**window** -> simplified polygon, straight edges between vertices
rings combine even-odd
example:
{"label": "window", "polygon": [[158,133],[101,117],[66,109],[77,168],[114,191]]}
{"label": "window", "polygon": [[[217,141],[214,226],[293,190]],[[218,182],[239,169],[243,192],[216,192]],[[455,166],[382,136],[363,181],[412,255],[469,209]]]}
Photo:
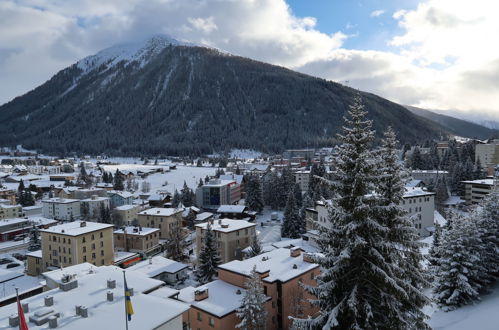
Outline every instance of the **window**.
{"label": "window", "polygon": [[202,321],[202,314],[199,312],[197,312],[197,319],[198,321]]}
{"label": "window", "polygon": [[53,242],[56,242],[57,238],[56,240],[56,236],[53,236],[53,240],[52,238]]}
{"label": "window", "polygon": [[92,243],[92,250],[95,250],[96,246],[95,247],[95,243]]}
{"label": "window", "polygon": [[264,287],[264,294],[267,295],[267,286],[264,285],[263,289]]}
{"label": "window", "polygon": [[85,256],[83,256],[83,261],[86,262],[87,261],[87,257]]}
{"label": "window", "polygon": [[68,248],[68,253],[71,254],[71,248]]}
{"label": "window", "polygon": [[64,263],[66,263],[67,262],[66,257],[65,255],[63,258]]}
{"label": "window", "polygon": [[63,239],[63,243],[66,243],[66,239],[64,237]]}
{"label": "window", "polygon": [[104,251],[102,249],[100,252],[101,256],[104,256]]}
{"label": "window", "polygon": [[83,247],[83,253],[87,252],[86,251],[86,247],[84,245]]}
{"label": "window", "polygon": [[82,238],[82,243],[85,243],[86,241],[85,237]]}
{"label": "window", "polygon": [[101,259],[101,265],[104,265],[104,259]]}
{"label": "window", "polygon": [[100,243],[100,247],[103,247],[104,246],[104,242],[102,240]]}
{"label": "window", "polygon": [[71,240],[72,239],[68,238],[68,244],[71,244]]}
{"label": "window", "polygon": [[94,253],[92,253],[92,259],[96,259],[96,254]]}
{"label": "window", "polygon": [[73,258],[69,257],[69,263],[72,263],[72,259]]}
{"label": "window", "polygon": [[315,275],[314,272],[311,272],[310,277],[311,280],[313,280]]}
{"label": "window", "polygon": [[104,233],[100,232],[100,238],[103,238],[103,234]]}
{"label": "window", "polygon": [[209,317],[209,325],[212,327],[214,327],[215,323],[213,318]]}
{"label": "window", "polygon": [[93,233],[91,236],[92,241],[93,240],[95,239],[95,235]]}

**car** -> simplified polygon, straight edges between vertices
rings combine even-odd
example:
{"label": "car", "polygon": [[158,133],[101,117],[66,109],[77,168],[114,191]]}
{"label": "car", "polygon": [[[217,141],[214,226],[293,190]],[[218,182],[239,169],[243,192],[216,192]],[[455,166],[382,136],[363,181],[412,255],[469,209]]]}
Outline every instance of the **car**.
{"label": "car", "polygon": [[11,263],[6,266],[7,269],[14,268],[20,266],[20,264],[18,263]]}
{"label": "car", "polygon": [[23,239],[27,236],[24,234],[19,234],[21,235],[16,235],[13,239],[13,241],[20,241],[25,240]]}
{"label": "car", "polygon": [[33,244],[35,245],[31,245],[28,247],[28,251],[36,251],[41,249],[41,245],[39,244]]}
{"label": "car", "polygon": [[0,265],[7,264],[13,262],[13,260],[8,258],[3,258],[1,259],[0,260]]}

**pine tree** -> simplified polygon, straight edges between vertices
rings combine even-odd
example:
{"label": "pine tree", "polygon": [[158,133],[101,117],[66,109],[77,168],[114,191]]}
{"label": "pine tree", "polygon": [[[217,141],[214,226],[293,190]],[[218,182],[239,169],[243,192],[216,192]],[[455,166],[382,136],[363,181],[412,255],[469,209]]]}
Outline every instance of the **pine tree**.
{"label": "pine tree", "polygon": [[236,173],[236,175],[240,175],[241,173],[241,171],[238,165],[236,165],[235,175]]}
{"label": "pine tree", "polygon": [[184,251],[186,247],[185,236],[182,228],[179,221],[178,223],[174,224],[170,233],[170,238],[168,242],[167,250],[168,254],[168,258],[178,261],[182,261],[184,258]]}
{"label": "pine tree", "polygon": [[444,208],[444,204],[443,204],[449,197],[446,179],[445,180],[445,176],[441,176],[437,177],[436,185],[435,190],[436,195],[435,196],[435,202],[438,212],[442,212]]}
{"label": "pine tree", "polygon": [[246,178],[246,192],[245,205],[252,211],[261,212],[264,206],[263,203],[263,199],[261,187],[259,178],[253,175],[247,175]]}
{"label": "pine tree", "polygon": [[418,146],[415,146],[413,152],[411,156],[411,168],[417,170],[425,169],[424,168],[424,163],[420,150]]}
{"label": "pine tree", "polygon": [[252,238],[250,248],[250,250],[248,254],[249,257],[253,257],[258,255],[262,253],[263,251],[261,244],[256,234],[257,233],[255,233]]}
{"label": "pine tree", "polygon": [[116,190],[122,191],[125,189],[123,181],[124,181],[121,173],[120,173],[117,168],[115,175],[114,176],[114,182],[113,189]]}
{"label": "pine tree", "polygon": [[263,197],[265,204],[271,207],[271,209],[276,210],[279,208],[280,199],[279,184],[280,179],[277,173],[275,171],[269,173],[265,178],[263,188]]}
{"label": "pine tree", "polygon": [[288,196],[290,192],[293,192],[295,183],[295,178],[293,174],[290,169],[290,168],[285,167],[287,168],[284,168],[278,180],[278,189],[279,207],[285,207],[287,202]]}
{"label": "pine tree", "polygon": [[236,328],[247,330],[263,330],[266,328],[267,316],[267,312],[265,308],[265,304],[267,300],[267,297],[264,293],[263,285],[260,274],[256,270],[256,264],[251,271],[250,278],[246,281],[245,286],[246,290],[243,298],[241,302],[241,307],[237,309],[237,315],[241,322],[236,325]]}
{"label": "pine tree", "polygon": [[293,191],[290,191],[288,195],[286,206],[285,208],[283,222],[281,230],[281,236],[289,238],[299,238],[303,232],[304,226],[300,217],[299,210],[296,204],[295,199],[295,195]]}
{"label": "pine tree", "polygon": [[203,180],[201,177],[199,180],[198,187],[202,187],[204,184]]}
{"label": "pine tree", "polygon": [[435,223],[435,231],[433,235],[433,239],[431,248],[430,248],[428,256],[429,266],[430,272],[432,277],[436,277],[436,270],[438,269],[440,256],[440,252],[442,237],[442,227],[437,223]]}
{"label": "pine tree", "polygon": [[181,202],[181,197],[178,191],[179,190],[175,190],[173,197],[171,201],[172,207],[177,208],[178,208]]}
{"label": "pine tree", "polygon": [[198,268],[196,272],[196,278],[199,283],[205,284],[211,281],[216,276],[217,272],[216,268],[220,263],[220,259],[216,245],[216,241],[209,221],[208,221],[206,229],[204,233],[203,245],[200,251],[198,258]]}
{"label": "pine tree", "polygon": [[[330,228],[322,228],[319,240],[322,254],[313,257],[323,270],[317,279],[318,286],[305,288],[317,298],[311,302],[320,308],[320,313],[315,319],[295,320],[296,326],[309,326],[314,328],[335,329],[416,329],[427,328],[420,312],[410,315],[419,305],[419,301],[413,302],[409,300],[415,297],[420,297],[419,288],[410,286],[417,284],[418,274],[405,278],[418,256],[412,254],[413,241],[407,242],[412,250],[407,252],[411,259],[406,262],[400,261],[406,254],[402,251],[398,251],[394,242],[405,237],[412,237],[411,231],[405,231],[406,220],[397,207],[392,207],[393,200],[401,198],[399,177],[392,182],[380,180],[381,173],[376,170],[379,160],[370,149],[375,134],[371,129],[372,122],[367,119],[360,96],[357,96],[349,111],[345,126],[338,138],[342,144],[338,148],[338,156],[333,160],[336,172],[331,184]],[[387,154],[382,165],[386,176],[389,170],[388,161],[393,155]],[[378,193],[372,194],[377,183],[382,183]],[[384,217],[379,211],[384,208],[391,215]],[[394,167],[390,171],[397,171]]]}
{"label": "pine tree", "polygon": [[181,190],[180,194],[181,194],[180,198],[182,203],[185,207],[189,207],[193,205],[194,203],[194,194],[191,189],[187,186],[186,181],[184,181],[184,184],[182,189]]}
{"label": "pine tree", "polygon": [[479,300],[479,292],[482,288],[484,284],[481,279],[480,272],[484,272],[480,256],[480,244],[479,234],[475,223],[464,218],[456,213],[451,213],[452,223],[452,227],[448,230],[444,231],[440,252],[439,264],[436,275],[437,280],[434,289],[434,297],[438,304],[448,310],[452,310],[467,304],[473,303]]}
{"label": "pine tree", "polygon": [[35,205],[35,201],[34,199],[31,191],[27,189],[25,189],[25,190],[22,194],[23,196],[21,205],[24,207],[27,206],[31,206]]}

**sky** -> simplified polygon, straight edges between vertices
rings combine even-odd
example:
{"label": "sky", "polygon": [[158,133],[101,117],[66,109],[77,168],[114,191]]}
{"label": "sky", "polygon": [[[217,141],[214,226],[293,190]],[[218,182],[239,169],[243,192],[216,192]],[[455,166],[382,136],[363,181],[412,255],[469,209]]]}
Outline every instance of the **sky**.
{"label": "sky", "polygon": [[499,119],[499,44],[496,40],[499,33],[499,1],[491,0],[202,0],[0,0],[0,105],[38,86],[60,70],[87,56],[118,43],[140,40],[156,34],[167,34],[177,39],[218,48],[231,53],[267,62],[371,92],[399,103],[429,109],[458,110]]}

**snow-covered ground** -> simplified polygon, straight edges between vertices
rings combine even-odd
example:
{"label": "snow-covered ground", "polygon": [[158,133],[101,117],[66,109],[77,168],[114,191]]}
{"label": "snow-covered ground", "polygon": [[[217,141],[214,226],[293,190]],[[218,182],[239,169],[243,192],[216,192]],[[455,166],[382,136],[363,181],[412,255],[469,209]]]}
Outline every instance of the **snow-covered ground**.
{"label": "snow-covered ground", "polygon": [[[267,207],[263,210],[262,214],[257,216],[256,221],[257,225],[256,229],[257,231],[257,235],[261,243],[261,244],[265,244],[277,242],[281,240],[281,223],[283,215],[283,211],[273,211]],[[278,216],[279,222],[271,221],[271,213],[276,212]]]}

